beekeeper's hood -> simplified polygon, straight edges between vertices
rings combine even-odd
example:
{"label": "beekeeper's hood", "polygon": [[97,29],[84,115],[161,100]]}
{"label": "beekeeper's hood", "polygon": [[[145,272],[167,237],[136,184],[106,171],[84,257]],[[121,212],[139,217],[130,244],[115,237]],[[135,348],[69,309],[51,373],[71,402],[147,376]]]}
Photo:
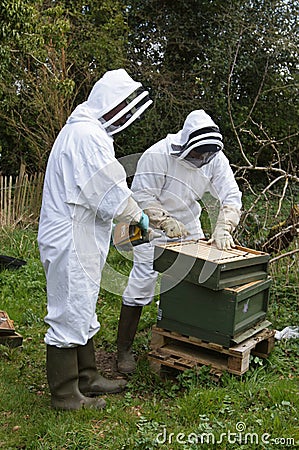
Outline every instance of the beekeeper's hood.
{"label": "beekeeper's hood", "polygon": [[202,165],[206,164],[215,156],[217,152],[223,149],[222,135],[221,135],[218,127],[207,113],[203,110],[195,110],[188,115],[186,119],[182,130],[174,136],[171,146],[170,154],[179,158],[177,159],[192,159],[188,155],[193,150],[195,150],[201,160],[201,163],[196,163],[197,167],[201,167]]}
{"label": "beekeeper's hood", "polygon": [[[149,107],[152,102],[149,98],[149,93],[142,88],[142,84],[133,80],[123,68],[106,72],[102,78],[96,82],[91,91],[87,100],[76,108],[68,120],[69,123],[78,120],[87,120],[91,118],[99,120],[109,135],[113,135],[123,130],[133,122]],[[125,103],[124,107],[108,121],[102,117],[122,103]],[[121,125],[114,124],[122,118]]]}

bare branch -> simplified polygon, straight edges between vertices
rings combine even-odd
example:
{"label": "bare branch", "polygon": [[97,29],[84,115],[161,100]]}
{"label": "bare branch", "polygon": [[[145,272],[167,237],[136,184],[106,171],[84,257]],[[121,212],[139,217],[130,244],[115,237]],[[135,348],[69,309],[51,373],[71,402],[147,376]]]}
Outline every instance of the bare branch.
{"label": "bare branch", "polygon": [[233,164],[230,165],[235,168],[236,168],[236,174],[238,171],[245,170],[252,170],[263,171],[268,173],[271,172],[279,174],[281,174],[281,178],[280,176],[279,179],[284,178],[290,178],[288,179],[299,183],[299,177],[288,173],[284,170],[279,168],[276,168],[270,165],[269,167],[255,166],[251,165],[247,166],[240,166]]}
{"label": "bare branch", "polygon": [[247,211],[245,217],[245,219],[248,215],[253,209],[256,205],[260,199],[273,185],[279,181],[279,180],[284,178],[283,174],[282,176],[279,177],[273,180],[268,184],[258,196],[252,204],[250,208]]}
{"label": "bare branch", "polygon": [[228,111],[230,119],[231,124],[235,135],[238,142],[241,153],[244,159],[248,165],[252,165],[251,164],[244,152],[241,140],[240,139],[235,125],[232,112],[231,95],[230,88],[231,90],[231,82],[233,75],[235,66],[236,66],[237,59],[241,45],[242,36],[243,30],[241,30],[234,57],[231,67],[231,69],[228,77],[227,90]]}
{"label": "bare branch", "polygon": [[275,215],[275,218],[277,218],[281,210],[282,203],[285,197],[288,185],[289,179],[290,178],[286,177],[285,183],[284,185],[282,194],[280,198],[278,207],[277,211]]}
{"label": "bare branch", "polygon": [[[248,114],[248,118],[251,118],[252,114],[259,99],[260,95],[262,91],[262,87],[263,87],[268,70],[269,60],[269,58],[267,58],[266,66],[265,67],[263,77],[261,82],[259,86],[259,88],[252,105],[250,110]],[[247,119],[246,120],[242,123],[246,123]]]}
{"label": "bare branch", "polygon": [[285,253],[273,258],[269,261],[269,264],[271,264],[285,257],[290,256],[294,254],[299,252],[299,249],[294,249],[296,250],[293,250],[289,252]]}

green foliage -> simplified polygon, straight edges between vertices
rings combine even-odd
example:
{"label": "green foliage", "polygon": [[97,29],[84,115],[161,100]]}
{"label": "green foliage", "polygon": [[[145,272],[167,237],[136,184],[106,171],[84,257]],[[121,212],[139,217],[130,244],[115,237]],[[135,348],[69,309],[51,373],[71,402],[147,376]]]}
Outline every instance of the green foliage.
{"label": "green foliage", "polygon": [[[128,50],[133,63],[139,62],[138,71],[151,85],[155,101],[155,118],[147,116],[151,123],[153,142],[169,133],[179,130],[187,114],[193,109],[205,108],[213,117],[223,132],[226,152],[234,163],[245,163],[244,154],[253,162],[263,165],[272,162],[278,165],[277,158],[285,169],[294,172],[294,166],[298,165],[297,119],[296,100],[298,93],[296,70],[298,52],[294,46],[296,39],[295,18],[298,13],[298,3],[282,1],[237,1],[229,4],[218,1],[190,1],[183,2],[136,1],[128,10],[130,32],[128,44]],[[279,158],[273,140],[278,142]],[[141,143],[140,148],[146,148],[146,143]]]}
{"label": "green foliage", "polygon": [[[154,105],[140,122],[135,123],[116,139],[117,156],[140,152],[169,133],[178,131],[182,126],[186,116],[191,110],[203,108],[211,114],[220,127],[224,137],[225,150],[232,162],[242,165],[256,164],[262,166],[271,164],[274,169],[282,168],[295,176],[298,169],[297,112],[296,105],[298,91],[296,66],[298,59],[296,19],[298,15],[298,2],[280,0],[258,1],[236,1],[230,4],[214,0],[174,2],[105,0],[100,2],[64,1],[55,2],[6,0],[1,2],[0,27],[0,118],[1,170],[6,174],[16,175],[21,161],[25,161],[30,171],[44,170],[48,155],[56,135],[75,106],[85,100],[94,82],[107,70],[123,66],[149,89]],[[244,178],[260,182],[266,179],[265,172],[252,171]]]}
{"label": "green foliage", "polygon": [[[0,116],[2,120],[0,130],[1,151],[0,156],[1,170],[12,175],[17,173],[21,160],[26,163],[29,171],[43,170],[55,138],[68,116],[77,104],[85,100],[93,84],[107,69],[122,66],[124,62],[123,49],[127,31],[122,8],[119,2],[106,0],[99,3],[89,2],[48,2],[40,0],[36,2],[5,1],[0,4],[2,10],[0,32],[2,60],[0,66]],[[14,148],[18,149],[12,154]]]}

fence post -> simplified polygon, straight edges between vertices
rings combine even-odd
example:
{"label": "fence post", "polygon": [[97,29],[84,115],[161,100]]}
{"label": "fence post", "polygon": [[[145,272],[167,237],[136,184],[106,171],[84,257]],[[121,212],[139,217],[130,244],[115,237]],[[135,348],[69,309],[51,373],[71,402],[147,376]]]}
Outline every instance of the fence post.
{"label": "fence post", "polygon": [[36,173],[29,178],[26,172],[26,166],[21,163],[19,174],[14,181],[12,176],[0,175],[0,226],[11,226],[20,222],[25,223],[33,223],[38,221],[42,197],[42,193],[44,174],[42,173]]}

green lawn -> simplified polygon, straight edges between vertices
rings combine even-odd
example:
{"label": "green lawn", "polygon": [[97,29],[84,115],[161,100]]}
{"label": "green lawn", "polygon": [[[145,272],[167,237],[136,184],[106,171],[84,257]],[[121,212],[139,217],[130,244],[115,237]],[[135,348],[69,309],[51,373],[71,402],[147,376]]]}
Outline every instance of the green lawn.
{"label": "green lawn", "polygon": [[[152,327],[155,323],[156,307],[155,303],[144,309],[134,347],[139,357],[138,371],[130,378],[126,393],[106,397],[107,407],[104,411],[57,412],[51,409],[45,369],[45,346],[43,339],[46,327],[43,321],[46,311],[46,300],[45,279],[36,243],[36,229],[0,230],[0,253],[26,259],[27,265],[16,271],[6,270],[0,272],[0,309],[5,310],[14,321],[16,329],[24,338],[23,347],[12,349],[0,345],[0,449],[95,449],[233,449],[272,449],[299,448],[298,397],[298,340],[277,341],[268,359],[253,358],[248,372],[240,377],[225,373],[217,383],[210,377],[208,366],[197,371],[187,371],[160,378],[151,371],[147,359],[148,346]],[[298,324],[299,270],[298,258],[290,256],[270,266],[273,279],[268,318],[276,329]],[[97,348],[103,348],[108,352],[115,352],[116,329],[121,300],[119,295],[102,290],[97,310],[103,327],[95,339]],[[126,277],[132,263],[112,249],[108,261],[109,265]]]}

